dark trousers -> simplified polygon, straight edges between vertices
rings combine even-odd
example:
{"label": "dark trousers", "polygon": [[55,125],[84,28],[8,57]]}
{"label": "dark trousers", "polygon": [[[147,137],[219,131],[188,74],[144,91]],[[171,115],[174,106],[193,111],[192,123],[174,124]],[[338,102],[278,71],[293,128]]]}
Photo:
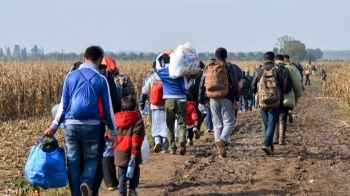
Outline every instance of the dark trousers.
{"label": "dark trousers", "polygon": [[[100,136],[99,141],[100,139],[100,144],[98,160],[95,177],[93,182],[93,186],[92,189],[93,195],[98,195],[101,184],[104,176],[103,175],[103,165],[102,163],[103,155],[105,148],[105,142],[104,138],[105,132],[105,125],[106,124],[102,123],[100,125]],[[84,168],[84,158],[82,155],[80,158],[80,168]]]}
{"label": "dark trousers", "polygon": [[196,101],[196,108],[195,106],[196,113],[198,117],[198,126],[196,127],[198,131],[199,130],[200,131],[201,130],[201,126],[205,117],[205,115],[201,113],[199,109],[198,108],[199,103],[200,102]]}
{"label": "dark trousers", "polygon": [[106,187],[117,187],[119,184],[116,173],[116,167],[114,164],[114,157],[103,157],[102,164],[103,162],[103,168],[104,180]]}
{"label": "dark trousers", "polygon": [[188,136],[188,137],[192,142],[194,135],[193,128],[187,128]]}
{"label": "dark trousers", "polygon": [[306,75],[306,80],[305,85],[308,85],[306,84],[311,85],[310,82],[310,78],[309,80],[310,75]]}
{"label": "dark trousers", "polygon": [[130,179],[126,177],[128,167],[118,167],[119,173],[119,191],[120,195],[126,195],[127,193],[127,181],[129,181],[129,189],[135,189],[137,188],[139,184],[140,174],[140,167],[135,165],[133,178]]}

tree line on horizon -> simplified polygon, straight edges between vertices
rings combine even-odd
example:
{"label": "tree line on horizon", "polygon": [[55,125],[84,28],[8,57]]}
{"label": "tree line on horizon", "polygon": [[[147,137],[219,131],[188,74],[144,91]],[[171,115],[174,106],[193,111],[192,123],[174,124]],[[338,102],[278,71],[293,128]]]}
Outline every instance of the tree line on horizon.
{"label": "tree line on horizon", "polygon": [[[83,53],[74,53],[56,52],[44,53],[43,47],[39,48],[36,44],[29,50],[22,48],[18,44],[13,47],[13,50],[6,46],[3,50],[0,46],[0,59],[25,60],[56,60],[75,61],[83,59]],[[272,51],[276,54],[289,54],[293,62],[310,61],[314,61],[323,58],[323,52],[320,48],[312,49],[307,49],[305,44],[298,40],[290,36],[285,35],[277,39],[275,46]],[[105,55],[106,55],[111,57],[118,61],[151,61],[155,60],[159,53],[155,53],[151,52],[147,53],[143,52],[138,53],[134,52],[117,52],[119,53],[105,51]],[[228,52],[228,61],[262,61],[264,52]],[[203,61],[207,61],[214,57],[214,53],[206,52],[199,52],[198,55],[199,59]],[[350,55],[350,51],[344,51],[338,51],[343,52],[342,55]],[[330,54],[337,54],[334,52]]]}

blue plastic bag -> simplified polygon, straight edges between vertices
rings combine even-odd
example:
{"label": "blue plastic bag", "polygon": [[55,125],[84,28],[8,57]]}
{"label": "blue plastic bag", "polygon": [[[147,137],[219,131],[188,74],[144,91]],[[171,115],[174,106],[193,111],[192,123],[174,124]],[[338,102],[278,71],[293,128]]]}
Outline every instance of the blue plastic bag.
{"label": "blue plastic bag", "polygon": [[33,146],[25,166],[25,176],[28,181],[32,184],[44,188],[59,188],[64,187],[68,185],[68,177],[66,168],[64,147],[57,148],[56,150],[50,153],[44,152],[40,149],[40,144],[44,141],[45,135],[40,141],[39,145]]}

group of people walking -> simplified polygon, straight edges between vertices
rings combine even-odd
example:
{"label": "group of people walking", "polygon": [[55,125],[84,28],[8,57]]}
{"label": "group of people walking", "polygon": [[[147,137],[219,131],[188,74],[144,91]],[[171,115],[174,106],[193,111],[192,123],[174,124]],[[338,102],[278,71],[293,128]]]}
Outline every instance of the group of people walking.
{"label": "group of people walking", "polygon": [[[144,110],[147,99],[150,104],[150,118],[152,129],[152,136],[155,142],[153,152],[186,155],[187,146],[194,145],[194,139],[199,139],[204,132],[201,128],[202,122],[207,119],[207,132],[214,131],[215,143],[220,158],[227,158],[226,150],[227,142],[233,131],[239,111],[247,111],[251,110],[259,105],[265,132],[264,144],[261,149],[268,155],[274,154],[274,144],[284,145],[287,126],[287,117],[292,118],[292,111],[302,94],[302,75],[296,66],[290,62],[288,55],[276,55],[272,52],[265,52],[264,57],[264,64],[257,67],[252,77],[249,70],[242,71],[238,66],[227,61],[227,50],[219,47],[215,52],[215,58],[210,60],[206,66],[200,61],[200,70],[196,75],[178,77],[174,79],[169,76],[169,69],[170,57],[174,50],[166,50],[157,57],[152,65],[153,70],[151,74],[146,77],[141,90],[140,103],[137,104],[135,91],[129,77],[120,73],[114,60],[105,56],[102,47],[92,46],[86,49],[84,56],[84,62],[79,62],[75,64],[65,78],[58,111],[51,126],[45,130],[45,134],[50,137],[54,136],[60,125],[64,122],[65,140],[67,148],[67,160],[69,183],[72,195],[98,195],[103,178],[109,190],[114,190],[119,186],[120,195],[138,196],[136,189],[140,180],[141,148],[145,135],[145,126],[140,111]],[[127,169],[130,159],[134,159],[136,163],[133,178],[126,178]],[[127,181],[130,185],[127,190]],[[106,124],[109,130],[105,129]]]}

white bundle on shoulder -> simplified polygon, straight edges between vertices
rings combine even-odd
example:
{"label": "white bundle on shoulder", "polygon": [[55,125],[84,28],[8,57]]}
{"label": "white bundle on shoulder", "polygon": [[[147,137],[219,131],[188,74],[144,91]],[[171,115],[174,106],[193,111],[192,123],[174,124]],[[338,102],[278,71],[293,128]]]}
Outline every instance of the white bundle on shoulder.
{"label": "white bundle on shoulder", "polygon": [[169,76],[174,79],[177,78],[184,76],[189,76],[197,74],[200,70],[199,61],[196,51],[190,44],[191,43],[186,43],[186,44],[178,46],[174,53],[170,54],[169,72]]}

